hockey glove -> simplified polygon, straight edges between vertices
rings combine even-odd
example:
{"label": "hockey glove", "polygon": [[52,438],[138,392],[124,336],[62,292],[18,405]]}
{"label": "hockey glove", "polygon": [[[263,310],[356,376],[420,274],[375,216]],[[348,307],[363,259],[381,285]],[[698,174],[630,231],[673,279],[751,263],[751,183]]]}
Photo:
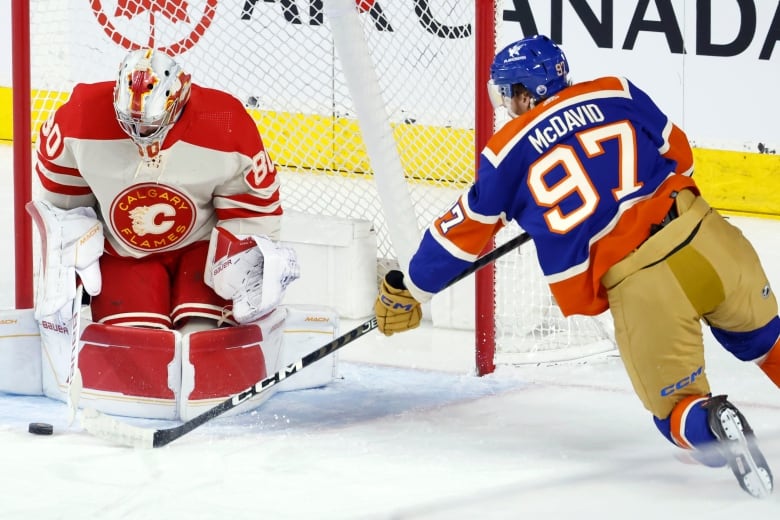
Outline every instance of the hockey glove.
{"label": "hockey glove", "polygon": [[221,227],[216,227],[212,232],[204,280],[219,296],[233,301],[233,315],[236,321],[242,324],[253,322],[277,307],[281,302],[288,286],[301,275],[294,251],[290,248],[282,246],[264,236],[246,235],[235,236]]}
{"label": "hockey glove", "polygon": [[401,332],[419,327],[422,316],[421,305],[406,288],[403,282],[403,272],[394,270],[387,273],[381,285],[375,305],[375,312],[377,320],[378,328],[384,335],[389,336],[396,332]]}

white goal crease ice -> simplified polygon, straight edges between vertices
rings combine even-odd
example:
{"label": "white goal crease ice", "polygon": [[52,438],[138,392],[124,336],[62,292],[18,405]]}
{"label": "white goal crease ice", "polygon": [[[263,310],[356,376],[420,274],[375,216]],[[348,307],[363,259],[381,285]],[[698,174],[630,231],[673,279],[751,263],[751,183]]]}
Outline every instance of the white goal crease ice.
{"label": "white goal crease ice", "polygon": [[[440,0],[430,3],[331,0],[291,3],[267,2],[159,1],[152,10],[144,0],[93,2],[48,0],[29,3],[30,37],[29,62],[31,101],[28,109],[32,135],[15,135],[14,144],[33,141],[41,124],[65,100],[75,83],[112,80],[127,49],[151,45],[174,55],[198,84],[228,91],[243,102],[261,130],[264,142],[282,174],[282,203],[289,210],[372,222],[376,232],[378,272],[406,262],[419,232],[473,180],[480,130],[495,125],[484,84],[496,46],[497,3],[466,0]],[[489,319],[474,319],[475,297],[455,298],[453,305],[466,306],[473,321],[463,326],[496,333],[494,344],[476,347],[496,351],[495,362],[536,362],[578,358],[614,348],[610,326],[602,317],[562,318],[543,281],[530,243],[496,264],[495,302]],[[14,47],[15,60],[25,61],[25,50]],[[499,243],[512,237],[509,229],[499,237]],[[14,85],[14,93],[22,92],[23,82]],[[35,175],[18,169],[14,175]],[[25,280],[17,280],[17,287],[27,287]]]}

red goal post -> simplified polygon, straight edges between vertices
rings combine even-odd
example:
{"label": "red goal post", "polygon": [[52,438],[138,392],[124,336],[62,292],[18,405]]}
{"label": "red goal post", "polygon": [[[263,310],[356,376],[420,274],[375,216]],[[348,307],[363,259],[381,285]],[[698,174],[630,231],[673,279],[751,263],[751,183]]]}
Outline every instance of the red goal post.
{"label": "red goal post", "polygon": [[[33,306],[31,226],[23,208],[34,192],[35,175],[31,163],[33,141],[41,124],[65,99],[75,83],[112,79],[127,49],[152,45],[174,55],[198,83],[228,91],[241,100],[257,122],[266,145],[281,173],[283,202],[287,209],[371,221],[377,231],[379,273],[402,263],[409,246],[394,238],[393,223],[402,222],[400,233],[416,235],[473,180],[477,154],[494,130],[493,112],[485,87],[496,46],[498,4],[492,0],[355,0],[354,7],[368,57],[369,71],[376,79],[379,106],[386,132],[377,131],[378,142],[395,144],[386,157],[399,168],[390,184],[385,184],[359,113],[347,83],[351,65],[340,57],[326,10],[338,0],[244,0],[238,3],[219,0],[92,0],[88,2],[12,0],[16,265],[16,304],[19,309]],[[610,336],[601,325],[580,327],[557,311],[538,270],[530,243],[497,264],[479,272],[466,297],[472,316],[461,326],[475,330],[475,363],[477,374],[493,372],[495,362],[523,362],[578,357],[593,350],[582,344]],[[388,217],[388,205],[413,208],[397,218]],[[520,230],[509,230],[498,239],[504,242]],[[459,321],[444,318],[445,327]]]}

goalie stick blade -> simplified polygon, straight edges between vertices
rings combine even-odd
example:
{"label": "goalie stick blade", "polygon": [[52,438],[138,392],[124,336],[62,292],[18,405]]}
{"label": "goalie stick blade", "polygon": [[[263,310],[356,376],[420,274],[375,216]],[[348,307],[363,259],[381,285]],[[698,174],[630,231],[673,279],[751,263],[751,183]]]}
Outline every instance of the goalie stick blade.
{"label": "goalie stick blade", "polygon": [[138,427],[125,423],[91,408],[83,410],[81,419],[82,427],[88,432],[96,436],[112,443],[137,448],[154,448],[154,430]]}

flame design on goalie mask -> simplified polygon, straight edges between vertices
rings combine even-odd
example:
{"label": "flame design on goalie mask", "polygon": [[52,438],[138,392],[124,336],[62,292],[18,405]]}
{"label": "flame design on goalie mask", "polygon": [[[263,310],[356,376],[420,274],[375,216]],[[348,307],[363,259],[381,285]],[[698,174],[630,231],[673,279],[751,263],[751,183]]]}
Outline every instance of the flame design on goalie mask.
{"label": "flame design on goalie mask", "polygon": [[121,63],[114,91],[114,106],[118,122],[122,128],[133,140],[144,158],[151,159],[159,153],[165,136],[179,117],[189,99],[191,87],[191,78],[172,58],[161,52],[153,49],[140,49],[129,53]]}

